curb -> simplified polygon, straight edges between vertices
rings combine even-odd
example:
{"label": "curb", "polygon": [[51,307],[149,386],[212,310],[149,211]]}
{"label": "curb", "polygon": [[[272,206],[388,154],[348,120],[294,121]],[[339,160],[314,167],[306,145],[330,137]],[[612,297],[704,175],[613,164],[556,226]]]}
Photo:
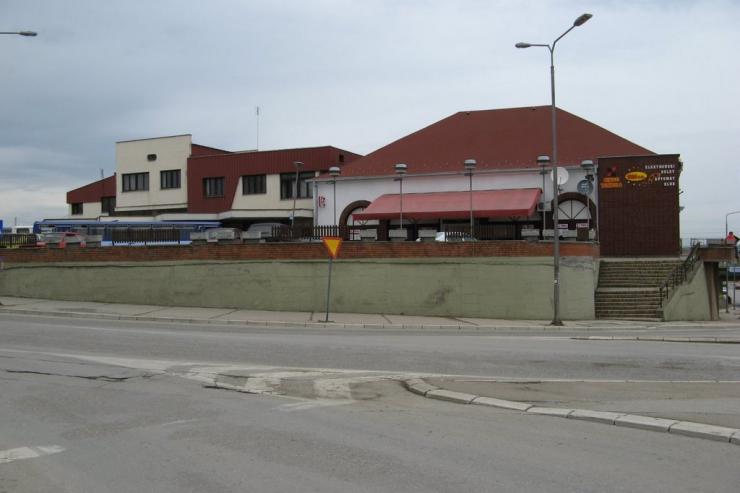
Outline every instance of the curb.
{"label": "curb", "polygon": [[[62,312],[47,310],[34,310],[22,308],[15,308],[11,305],[0,305],[0,312],[30,315],[93,319],[99,319],[129,321],[140,321],[170,323],[188,323],[192,324],[285,327],[368,329],[427,330],[492,331],[542,330],[549,332],[576,331],[610,330],[614,327],[599,327],[563,326],[553,327],[546,324],[540,325],[481,325],[459,324],[394,324],[319,322],[300,322],[249,320],[223,320],[168,317],[159,317],[148,315],[123,315],[100,313],[78,312]],[[619,329],[641,329],[645,326],[624,326]]]}
{"label": "curb", "polygon": [[541,407],[527,403],[480,396],[446,390],[432,385],[419,378],[415,378],[402,381],[405,388],[411,392],[428,398],[463,404],[479,405],[512,410],[516,410],[530,414],[552,416],[651,431],[656,431],[740,445],[740,429],[705,424],[693,422],[651,417],[626,413],[563,408]]}
{"label": "curb", "polygon": [[[398,324],[319,322],[295,322],[268,320],[223,320],[168,317],[159,317],[148,315],[125,315],[68,311],[34,310],[0,304],[0,312],[30,315],[93,319],[171,323],[182,323],[212,325],[259,326],[266,327],[295,327],[341,329],[382,329],[405,330],[455,330],[467,332],[486,331],[520,331],[533,330],[551,333],[566,332],[588,332],[614,330],[633,330],[680,327],[686,324],[656,326],[649,324],[594,326],[575,325],[552,326],[546,323],[530,325],[482,325],[460,324]],[[591,340],[595,341],[616,340],[627,340],[669,342],[740,343],[740,338],[708,337],[610,336],[570,336],[571,340]],[[737,328],[739,324],[721,324],[711,326],[715,328]]]}
{"label": "curb", "polygon": [[703,336],[693,336],[689,337],[671,336],[664,337],[656,336],[574,336],[569,339],[575,340],[598,341],[630,341],[653,342],[666,342],[689,343],[708,343],[731,344],[740,344],[740,337],[725,337]]}

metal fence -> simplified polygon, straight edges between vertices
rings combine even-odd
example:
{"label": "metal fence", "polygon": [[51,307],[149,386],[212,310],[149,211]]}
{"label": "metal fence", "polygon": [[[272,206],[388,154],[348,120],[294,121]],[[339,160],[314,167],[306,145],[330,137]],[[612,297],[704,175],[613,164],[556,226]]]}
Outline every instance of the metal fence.
{"label": "metal fence", "polygon": [[513,224],[483,224],[485,225],[475,224],[471,235],[471,229],[469,224],[463,225],[445,225],[443,230],[445,241],[456,241],[468,239],[485,240],[511,240],[516,239],[516,226]]}
{"label": "metal fence", "polygon": [[171,243],[180,243],[180,230],[173,228],[117,228],[111,230],[111,241],[113,245],[120,244],[140,244]]}
{"label": "metal fence", "polygon": [[359,231],[361,228],[346,226],[328,225],[308,226],[273,226],[271,239],[274,241],[288,242],[293,241],[320,241],[321,238],[331,236],[336,237],[340,237],[345,240],[359,239]]}
{"label": "metal fence", "polygon": [[35,246],[37,242],[37,238],[35,234],[2,234],[0,237],[0,248],[14,248],[28,246]]}

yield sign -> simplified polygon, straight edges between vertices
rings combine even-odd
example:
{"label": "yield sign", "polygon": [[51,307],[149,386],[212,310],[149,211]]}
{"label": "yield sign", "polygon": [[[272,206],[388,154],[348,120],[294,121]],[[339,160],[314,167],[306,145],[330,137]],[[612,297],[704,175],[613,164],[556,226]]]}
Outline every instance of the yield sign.
{"label": "yield sign", "polygon": [[323,237],[322,241],[327,251],[332,259],[336,259],[338,255],[342,242],[342,238],[338,237]]}

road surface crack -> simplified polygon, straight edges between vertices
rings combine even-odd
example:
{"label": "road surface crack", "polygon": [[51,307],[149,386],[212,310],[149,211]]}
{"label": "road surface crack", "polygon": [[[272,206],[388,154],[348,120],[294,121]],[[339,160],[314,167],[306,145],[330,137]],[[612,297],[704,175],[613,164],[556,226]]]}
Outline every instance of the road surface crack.
{"label": "road surface crack", "polygon": [[154,374],[132,375],[132,376],[117,377],[105,375],[75,375],[56,373],[27,370],[18,370],[4,369],[4,371],[8,373],[25,374],[29,374],[75,378],[98,381],[112,382],[112,383],[125,381],[138,378],[147,379],[154,377],[156,375]]}

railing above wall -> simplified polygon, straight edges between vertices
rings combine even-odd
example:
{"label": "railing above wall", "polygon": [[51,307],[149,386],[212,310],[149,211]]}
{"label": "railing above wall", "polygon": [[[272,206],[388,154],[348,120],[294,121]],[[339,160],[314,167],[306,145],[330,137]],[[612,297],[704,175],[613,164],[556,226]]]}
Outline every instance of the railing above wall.
{"label": "railing above wall", "polygon": [[698,242],[693,244],[689,253],[683,263],[677,266],[671,271],[660,285],[659,289],[660,293],[661,307],[669,298],[671,293],[680,285],[689,280],[690,275],[693,273],[700,261],[700,257],[699,252],[702,245]]}

